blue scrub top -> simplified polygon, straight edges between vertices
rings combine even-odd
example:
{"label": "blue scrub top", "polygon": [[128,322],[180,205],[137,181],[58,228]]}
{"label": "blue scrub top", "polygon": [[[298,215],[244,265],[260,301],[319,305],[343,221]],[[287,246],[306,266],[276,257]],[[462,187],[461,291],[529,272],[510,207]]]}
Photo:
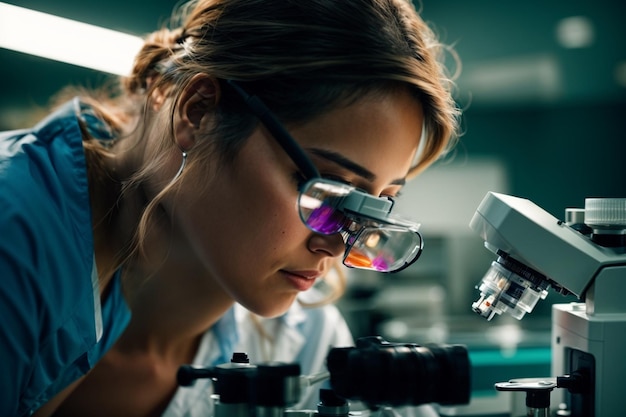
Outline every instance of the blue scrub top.
{"label": "blue scrub top", "polygon": [[102,122],[96,119],[86,106],[76,99],[67,103],[32,129],[0,133],[0,362],[0,416],[29,416],[70,383],[87,372],[110,347],[128,324],[130,313],[122,296],[119,272],[115,276],[108,294],[101,304],[95,267],[91,212],[86,168],[79,117],[96,133],[105,131]]}

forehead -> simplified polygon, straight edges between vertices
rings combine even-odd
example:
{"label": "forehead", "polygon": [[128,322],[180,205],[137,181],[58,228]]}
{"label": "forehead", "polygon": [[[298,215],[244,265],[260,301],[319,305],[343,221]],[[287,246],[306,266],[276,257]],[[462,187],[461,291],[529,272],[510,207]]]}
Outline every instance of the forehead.
{"label": "forehead", "polygon": [[306,123],[290,129],[293,135],[303,147],[311,149],[322,149],[337,153],[369,170],[380,180],[402,178],[407,174],[419,144],[423,122],[423,113],[421,103],[406,89],[400,89],[384,94],[368,95],[347,105],[330,111]]}

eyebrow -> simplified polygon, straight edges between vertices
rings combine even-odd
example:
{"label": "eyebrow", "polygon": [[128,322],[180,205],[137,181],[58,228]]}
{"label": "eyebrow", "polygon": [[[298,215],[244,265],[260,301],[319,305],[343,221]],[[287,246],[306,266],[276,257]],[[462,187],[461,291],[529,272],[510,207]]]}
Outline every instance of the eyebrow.
{"label": "eyebrow", "polygon": [[[351,160],[339,153],[319,148],[308,148],[308,151],[317,156],[332,162],[343,167],[364,178],[369,181],[373,181],[376,179],[376,175],[366,168]],[[391,184],[403,186],[406,182],[406,178],[399,178],[392,181]]]}

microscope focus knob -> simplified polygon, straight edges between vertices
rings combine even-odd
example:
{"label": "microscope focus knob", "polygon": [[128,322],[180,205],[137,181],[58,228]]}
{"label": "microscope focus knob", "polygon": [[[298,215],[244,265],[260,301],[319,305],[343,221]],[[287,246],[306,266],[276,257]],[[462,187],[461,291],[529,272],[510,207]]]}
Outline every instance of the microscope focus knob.
{"label": "microscope focus knob", "polygon": [[590,385],[590,379],[584,372],[580,371],[574,371],[571,375],[558,376],[556,379],[558,388],[566,388],[571,393],[582,393],[588,390]]}
{"label": "microscope focus knob", "polygon": [[585,223],[592,228],[591,240],[600,246],[609,247],[626,247],[626,198],[587,198],[585,201]]}
{"label": "microscope focus knob", "polygon": [[585,201],[585,209],[584,220],[587,225],[594,227],[594,226],[605,227],[626,228],[626,198],[587,198]]}

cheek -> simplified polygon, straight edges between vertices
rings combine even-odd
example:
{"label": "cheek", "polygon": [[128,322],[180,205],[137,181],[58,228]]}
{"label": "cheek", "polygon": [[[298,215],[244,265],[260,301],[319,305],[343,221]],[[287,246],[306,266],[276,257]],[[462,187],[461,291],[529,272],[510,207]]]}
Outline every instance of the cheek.
{"label": "cheek", "polygon": [[183,219],[197,255],[209,270],[218,276],[243,275],[257,272],[262,275],[267,270],[278,266],[287,253],[303,241],[306,231],[300,220],[295,206],[297,194],[289,182],[267,172],[260,175],[255,171],[247,172],[247,167],[233,175],[226,173],[202,195],[193,203],[189,205],[188,217]]}
{"label": "cheek", "polygon": [[221,204],[223,211],[222,220],[214,225],[220,236],[218,245],[213,241],[205,241],[206,250],[199,254],[204,257],[203,261],[221,287],[235,300],[257,314],[268,317],[282,314],[293,302],[296,294],[292,292],[284,292],[280,270],[285,268],[295,256],[303,251],[307,231],[297,215],[293,193],[278,190],[273,186],[263,192],[260,183],[244,195],[232,195]]}
{"label": "cheek", "polygon": [[183,229],[189,254],[208,274],[208,279],[231,297],[258,314],[265,315],[281,314],[292,303],[296,293],[292,288],[285,285],[284,273],[278,271],[293,266],[294,260],[305,258],[308,249],[306,243],[310,233],[300,219],[296,208],[297,194],[296,185],[292,178],[292,168],[285,161],[282,154],[271,147],[263,138],[257,137],[249,140],[233,163],[220,169],[201,191],[185,188],[176,218]]}

